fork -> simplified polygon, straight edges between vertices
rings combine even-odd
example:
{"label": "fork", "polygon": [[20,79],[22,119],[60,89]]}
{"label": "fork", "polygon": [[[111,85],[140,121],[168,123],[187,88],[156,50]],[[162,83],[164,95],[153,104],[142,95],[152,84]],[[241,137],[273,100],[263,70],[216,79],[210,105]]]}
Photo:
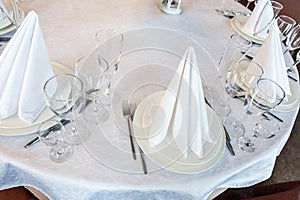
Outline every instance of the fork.
{"label": "fork", "polygon": [[132,114],[127,100],[122,100],[122,107],[123,115],[127,120],[128,128],[129,132],[129,136],[131,148],[133,159],[136,160],[136,156],[133,140],[131,128],[131,122],[130,124],[131,120]]}
{"label": "fork", "polygon": [[[138,144],[138,147],[142,163],[143,170],[144,174],[147,174],[147,168],[144,156],[144,152],[143,151]],[[130,104],[131,114],[131,122],[133,122],[133,119],[136,108],[136,104],[135,103],[131,103],[133,104]]]}

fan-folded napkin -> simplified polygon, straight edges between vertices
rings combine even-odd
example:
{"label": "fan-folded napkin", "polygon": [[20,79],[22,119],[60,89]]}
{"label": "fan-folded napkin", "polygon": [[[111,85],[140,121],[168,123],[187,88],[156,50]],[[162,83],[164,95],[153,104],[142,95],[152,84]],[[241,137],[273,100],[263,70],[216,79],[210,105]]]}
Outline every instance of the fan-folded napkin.
{"label": "fan-folded napkin", "polygon": [[[255,7],[251,15],[247,20],[243,27],[242,28],[244,31],[249,33],[253,35],[253,34],[257,33],[257,36],[261,38],[266,38],[268,34],[268,32],[267,34],[268,28],[265,28],[269,24],[273,18],[274,17],[274,13],[273,9],[269,0],[260,0]],[[256,25],[256,29],[255,31],[255,27]],[[266,29],[262,30],[264,28]],[[257,22],[257,26],[256,24]]]}
{"label": "fan-folded napkin", "polygon": [[274,81],[280,85],[284,90],[287,95],[290,95],[291,93],[288,77],[287,72],[285,65],[285,61],[282,48],[282,44],[280,36],[280,31],[277,25],[274,25],[274,26],[270,32],[264,43],[253,58],[253,61],[257,63],[263,68],[264,72],[263,77],[266,77]]}
{"label": "fan-folded napkin", "polygon": [[187,157],[190,149],[200,158],[205,156],[210,150],[203,148],[205,142],[216,143],[217,136],[215,136],[209,132],[209,118],[203,92],[202,84],[195,52],[193,48],[189,47],[186,51],[180,63],[179,64],[175,74],[170,83],[160,103],[159,107],[153,115],[152,122],[149,133],[150,137],[149,141],[151,146],[159,145],[164,140],[168,133],[171,134],[176,144],[185,157]]}
{"label": "fan-folded napkin", "polygon": [[8,118],[18,113],[19,118],[24,121],[31,123],[37,118],[45,106],[45,102],[43,94],[43,85],[47,79],[54,75],[50,62],[47,50],[39,24],[37,15],[34,11],[30,11],[23,22],[9,42],[0,57],[0,119]]}

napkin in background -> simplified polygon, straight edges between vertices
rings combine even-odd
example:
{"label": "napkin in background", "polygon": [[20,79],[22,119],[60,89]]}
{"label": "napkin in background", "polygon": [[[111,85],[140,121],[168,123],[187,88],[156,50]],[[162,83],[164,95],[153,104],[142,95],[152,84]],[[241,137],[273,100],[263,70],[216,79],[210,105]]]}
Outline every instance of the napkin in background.
{"label": "napkin in background", "polygon": [[18,113],[19,118],[24,121],[31,123],[37,118],[45,106],[45,102],[43,94],[43,86],[46,80],[54,75],[48,54],[39,24],[37,15],[34,11],[30,11],[27,15],[23,22],[9,42],[0,57],[0,119],[7,118]]}
{"label": "napkin in background", "polygon": [[[259,0],[253,11],[251,15],[246,22],[242,28],[245,32],[249,33],[252,35],[255,33],[255,26],[257,22],[257,28],[256,30],[260,30],[263,28],[267,26],[267,25],[272,19],[274,15],[273,8],[265,4],[270,3],[270,1],[268,0]],[[268,33],[267,34],[268,28],[265,29],[257,34],[257,37],[263,38],[263,39],[267,37]],[[258,19],[261,17],[261,20]]]}
{"label": "napkin in background", "polygon": [[286,94],[287,95],[291,95],[291,91],[288,78],[287,71],[285,65],[285,61],[283,52],[282,48],[282,44],[280,36],[280,31],[277,25],[274,25],[265,41],[254,57],[253,60],[257,63],[263,68],[264,72],[263,77],[266,77],[278,83],[284,90]]}
{"label": "napkin in background", "polygon": [[159,145],[165,138],[170,131],[172,136],[181,152],[187,157],[190,149],[200,158],[205,156],[211,149],[204,149],[203,147],[205,142],[216,143],[217,139],[219,135],[213,135],[213,133],[209,133],[209,120],[206,107],[200,74],[194,49],[190,46],[186,51],[181,61],[178,66],[177,70],[168,87],[160,103],[159,108],[153,116],[150,131],[150,137],[149,141],[151,146]]}

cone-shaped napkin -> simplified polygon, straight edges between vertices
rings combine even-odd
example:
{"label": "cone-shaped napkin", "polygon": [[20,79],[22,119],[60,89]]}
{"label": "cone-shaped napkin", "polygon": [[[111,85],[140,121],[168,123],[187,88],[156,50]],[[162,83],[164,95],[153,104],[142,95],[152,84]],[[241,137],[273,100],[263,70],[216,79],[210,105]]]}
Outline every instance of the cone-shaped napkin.
{"label": "cone-shaped napkin", "polygon": [[[251,15],[246,22],[242,28],[245,32],[249,33],[252,35],[256,32],[258,31],[257,36],[258,37],[265,39],[267,37],[268,33],[267,34],[268,28],[266,28],[262,31],[260,33],[260,29],[261,30],[268,25],[268,24],[272,19],[274,15],[273,8],[270,6],[266,4],[271,2],[268,1],[270,0],[259,0],[253,11]],[[255,28],[257,22],[257,27],[255,31]]]}
{"label": "cone-shaped napkin", "polygon": [[0,120],[9,117],[18,113],[19,118],[27,122],[32,123],[39,115],[45,106],[45,102],[43,94],[43,85],[47,79],[54,75],[50,62],[48,54],[39,24],[38,17],[34,11],[31,11],[26,17],[21,25],[15,34],[11,39],[2,53],[0,57]]}
{"label": "cone-shaped napkin", "polygon": [[161,100],[159,107],[154,115],[150,129],[150,137],[149,141],[151,146],[159,145],[162,142],[169,132],[172,136],[181,152],[187,157],[190,149],[200,158],[204,156],[211,149],[203,149],[204,142],[215,143],[218,136],[210,135],[209,130],[209,121],[204,96],[200,74],[198,69],[198,65],[194,49],[190,46],[186,51],[169,86]]}
{"label": "cone-shaped napkin", "polygon": [[264,72],[263,77],[266,77],[271,79],[279,84],[284,90],[287,95],[290,95],[291,93],[288,77],[287,72],[285,65],[285,61],[283,53],[281,40],[280,35],[280,31],[277,25],[276,24],[270,32],[264,43],[258,51],[254,57],[253,60],[257,63],[263,68]]}

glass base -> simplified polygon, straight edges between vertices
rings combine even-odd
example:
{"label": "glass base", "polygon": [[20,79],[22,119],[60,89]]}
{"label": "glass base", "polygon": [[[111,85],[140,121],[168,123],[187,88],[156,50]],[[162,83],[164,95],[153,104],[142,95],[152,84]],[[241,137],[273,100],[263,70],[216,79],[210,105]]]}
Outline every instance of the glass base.
{"label": "glass base", "polygon": [[98,124],[105,121],[109,118],[109,111],[103,105],[99,106],[100,105],[94,106],[96,105],[92,104],[88,106],[87,106],[84,112],[84,119],[88,122],[95,124]]}
{"label": "glass base", "polygon": [[265,139],[269,139],[272,138],[278,134],[280,130],[280,126],[273,120],[263,118],[254,125],[253,130],[253,137],[261,138]]}
{"label": "glass base", "polygon": [[65,161],[73,155],[73,149],[72,145],[66,143],[62,143],[58,145],[53,147],[50,151],[50,155],[49,156],[52,161],[58,163],[64,162]]}
{"label": "glass base", "polygon": [[251,153],[255,151],[255,145],[249,138],[245,137],[240,137],[238,140],[238,145],[240,149],[246,152]]}
{"label": "glass base", "polygon": [[239,121],[232,117],[229,117],[225,119],[223,124],[230,135],[231,136],[235,138],[238,138],[244,135],[245,133],[245,128]]}

